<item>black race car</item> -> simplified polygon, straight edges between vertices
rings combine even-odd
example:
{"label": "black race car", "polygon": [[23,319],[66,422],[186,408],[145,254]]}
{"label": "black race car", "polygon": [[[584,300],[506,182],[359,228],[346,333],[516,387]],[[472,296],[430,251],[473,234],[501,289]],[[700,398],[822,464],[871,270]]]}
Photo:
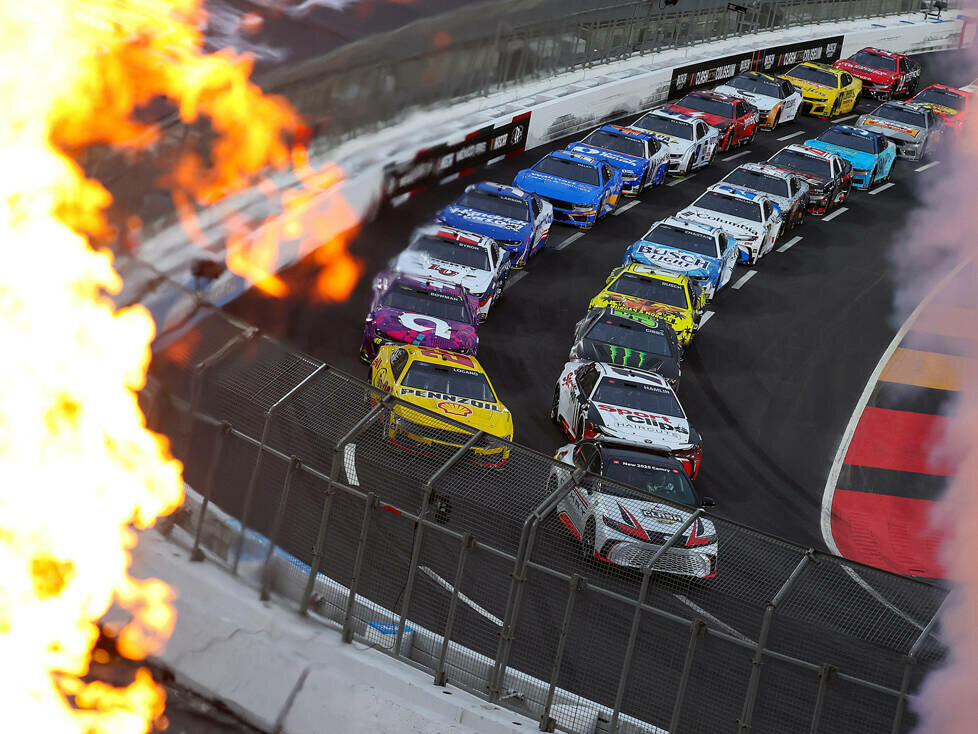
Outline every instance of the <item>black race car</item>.
{"label": "black race car", "polygon": [[809,184],[809,197],[807,213],[821,215],[839,206],[848,198],[853,182],[852,164],[837,154],[804,145],[794,144],[785,147],[768,160],[769,164],[798,175]]}

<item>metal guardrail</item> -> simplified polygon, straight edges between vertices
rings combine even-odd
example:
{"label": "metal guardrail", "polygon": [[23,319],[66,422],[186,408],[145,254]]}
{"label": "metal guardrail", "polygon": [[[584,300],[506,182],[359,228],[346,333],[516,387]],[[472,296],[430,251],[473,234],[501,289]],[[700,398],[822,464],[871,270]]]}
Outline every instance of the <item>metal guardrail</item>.
{"label": "metal guardrail", "polygon": [[[216,541],[231,573],[257,567],[262,598],[287,586],[300,611],[340,622],[344,639],[365,638],[400,659],[428,670],[435,684],[451,682],[539,720],[541,730],[685,732],[904,732],[914,723],[907,701],[924,674],[942,660],[945,650],[933,633],[945,590],[787,543],[713,516],[719,539],[719,575],[707,582],[655,572],[656,556],[641,571],[591,565],[582,560],[580,547],[556,517],[555,507],[574,487],[593,488],[599,479],[585,474],[559,484],[551,479],[552,458],[471,431],[465,447],[423,446],[391,434],[392,419],[405,406],[359,381],[230,321],[202,304],[177,330],[158,339],[151,371],[151,386],[141,395],[151,427],[168,435],[189,483],[205,496],[193,524],[195,558],[200,559],[202,530],[217,508],[241,522],[235,536],[225,533]],[[412,408],[413,433],[434,436],[447,419]],[[403,641],[417,626],[443,637],[430,643],[424,656]],[[473,463],[476,449],[506,452],[506,464],[499,469]],[[318,594],[327,579],[345,593]],[[259,553],[248,540],[258,534],[267,540]],[[285,553],[285,576],[270,571]],[[182,293],[157,293],[177,303]],[[666,544],[683,537],[680,525]]]}

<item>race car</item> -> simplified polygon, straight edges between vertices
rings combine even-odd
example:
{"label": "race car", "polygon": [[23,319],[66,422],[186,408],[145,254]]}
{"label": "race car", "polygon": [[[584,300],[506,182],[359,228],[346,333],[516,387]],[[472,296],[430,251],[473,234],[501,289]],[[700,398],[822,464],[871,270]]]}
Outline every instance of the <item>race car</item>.
{"label": "race car", "polygon": [[833,66],[846,71],[862,81],[862,90],[865,95],[888,101],[897,96],[908,96],[914,93],[918,85],[921,71],[920,65],[910,57],[897,53],[875,48],[864,48],[847,58],[836,61]]}
{"label": "race car", "polygon": [[802,94],[788,82],[777,77],[754,71],[749,71],[737,75],[722,85],[715,88],[714,92],[741,98],[752,104],[758,109],[760,117],[759,123],[762,129],[773,130],[780,124],[795,120],[802,106]]}
{"label": "race car", "polygon": [[693,91],[677,102],[663,107],[665,111],[700,117],[719,131],[719,151],[726,151],[735,146],[750,144],[755,136],[759,120],[758,108],[743,99],[715,92],[703,91]]}
{"label": "race car", "polygon": [[911,103],[931,110],[941,116],[948,129],[952,132],[957,132],[962,126],[966,119],[971,93],[960,89],[938,84],[932,84],[908,100]]}
{"label": "race car", "polygon": [[478,348],[479,300],[468,294],[462,286],[431,278],[424,279],[412,277],[391,271],[378,273],[373,283],[370,310],[366,318],[360,354],[363,362],[372,362],[380,346],[386,343],[402,343],[428,347],[442,348],[464,354],[476,354]]}
{"label": "race car", "polygon": [[842,204],[848,197],[852,184],[852,167],[850,163],[837,154],[802,145],[795,144],[786,146],[768,160],[769,164],[802,177],[810,186],[807,214],[821,215]]}
{"label": "race car", "polygon": [[669,151],[669,174],[685,175],[693,170],[710,165],[716,156],[719,143],[719,131],[700,118],[680,113],[672,113],[659,108],[641,116],[631,127],[651,132]]}
{"label": "race car", "polygon": [[745,190],[766,194],[781,211],[785,221],[785,229],[792,229],[802,223],[809,199],[809,185],[800,177],[773,166],[762,163],[747,163],[741,165],[726,176],[721,182]]}
{"label": "race car", "polygon": [[436,213],[436,221],[444,223],[451,227],[490,237],[511,254],[512,267],[523,268],[529,257],[544,247],[553,219],[553,210],[551,205],[539,197],[515,187],[488,182],[480,182],[467,187],[463,195],[449,206]]}
{"label": "race car", "polygon": [[625,252],[623,265],[635,263],[651,266],[662,271],[681,273],[687,276],[706,292],[708,299],[712,299],[716,292],[730,281],[738,256],[739,250],[734,239],[727,237],[722,228],[672,216],[666,219],[655,222],[642,238],[628,247]]}
{"label": "race car", "polygon": [[857,121],[856,127],[885,135],[896,147],[897,156],[914,161],[923,159],[927,152],[939,149],[945,130],[943,119],[932,110],[909,103],[899,102],[888,102],[881,105],[870,114],[861,116]]}
{"label": "race car", "polygon": [[393,269],[413,277],[422,279],[432,277],[462,286],[471,295],[479,300],[478,312],[481,320],[486,318],[492,305],[500,298],[511,269],[510,254],[490,238],[441,225],[428,225],[414,230],[409,245],[394,261]]}
{"label": "race car", "polygon": [[896,158],[896,146],[885,138],[882,134],[847,125],[834,125],[814,139],[805,141],[805,146],[838,154],[852,165],[852,186],[868,191],[875,183],[885,182],[890,176]]}
{"label": "race car", "polygon": [[614,269],[606,280],[606,287],[589,302],[589,309],[611,306],[623,310],[648,315],[670,324],[675,332],[681,346],[687,347],[700,322],[707,297],[706,292],[687,276],[660,270],[646,265],[632,264]]}
{"label": "race car", "polygon": [[781,211],[767,195],[724,184],[715,184],[707,189],[697,200],[676,215],[681,218],[721,228],[739,249],[738,261],[753,265],[772,250],[785,224],[785,218]]}
{"label": "race car", "polygon": [[638,195],[642,190],[663,181],[668,169],[669,152],[650,132],[614,125],[604,125],[591,133],[581,142],[571,144],[567,149],[603,160],[620,169],[622,173],[623,183],[622,194],[629,196]]}
{"label": "race car", "polygon": [[591,309],[575,327],[574,342],[568,357],[573,361],[597,361],[655,372],[666,379],[674,389],[681,375],[680,362],[682,351],[675,334],[671,326],[652,317],[611,307]]}
{"label": "race car", "polygon": [[564,431],[573,442],[598,437],[627,442],[634,445],[654,447],[668,452],[680,461],[688,474],[695,479],[702,461],[702,442],[698,433],[690,427],[679,400],[664,378],[651,372],[596,362],[571,361],[565,364],[556,386],[550,416]]}
{"label": "race car", "polygon": [[566,150],[551,152],[528,169],[520,170],[514,181],[514,185],[531,192],[549,201],[553,208],[554,220],[587,229],[591,228],[601,218],[609,214],[617,208],[623,188],[623,177],[620,169],[599,158]]}
{"label": "race car", "polygon": [[[560,463],[551,470],[547,485],[555,490],[567,481],[575,468],[601,476],[604,481],[584,480],[557,503],[557,517],[581,546],[585,562],[596,560],[619,566],[643,569],[691,516],[690,507],[710,507],[715,504],[712,498],[700,497],[678,461],[654,449],[634,447],[619,442],[588,440],[562,446],[554,456]],[[657,572],[709,579],[717,574],[718,543],[716,527],[708,518],[702,517],[696,519],[666,551],[661,553],[651,569]]]}
{"label": "race car", "polygon": [[847,71],[812,62],[805,62],[797,65],[781,76],[799,90],[803,96],[802,112],[813,116],[830,117],[853,111],[861,96],[862,82]]}
{"label": "race car", "polygon": [[[414,446],[425,447],[443,446],[452,449],[460,448],[469,440],[473,432],[479,430],[507,441],[513,439],[513,423],[511,413],[498,398],[486,374],[476,358],[439,349],[400,345],[382,345],[371,363],[371,385],[396,397],[473,429],[469,432],[452,423],[439,421],[428,415],[396,403],[387,417],[386,432],[388,440],[402,448],[413,450],[403,439],[409,439]],[[499,463],[509,457],[509,448],[494,442],[477,444],[470,449],[480,463]]]}

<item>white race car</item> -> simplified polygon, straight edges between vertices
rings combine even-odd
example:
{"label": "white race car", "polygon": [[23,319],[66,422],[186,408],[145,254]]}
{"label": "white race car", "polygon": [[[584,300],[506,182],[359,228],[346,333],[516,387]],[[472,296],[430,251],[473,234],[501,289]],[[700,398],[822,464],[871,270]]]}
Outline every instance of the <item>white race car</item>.
{"label": "white race car", "polygon": [[685,412],[665,378],[651,372],[599,362],[566,362],[556,387],[550,416],[574,442],[597,436],[661,450],[677,458],[693,479],[697,473],[703,456],[700,435],[689,426]]}
{"label": "white race car", "polygon": [[417,228],[412,234],[409,246],[396,257],[391,269],[422,279],[434,278],[461,286],[469,293],[479,299],[478,311],[481,321],[486,318],[491,307],[500,297],[511,269],[511,255],[491,238],[442,225],[435,224]]}
{"label": "white race car", "polygon": [[724,84],[716,87],[714,91],[744,99],[758,108],[760,115],[760,126],[765,129],[772,130],[782,123],[796,119],[802,103],[802,94],[786,80],[756,71],[747,71],[736,76]]}
{"label": "white race car", "polygon": [[714,160],[719,146],[719,131],[698,117],[681,113],[674,113],[658,109],[643,115],[630,127],[648,131],[669,150],[669,173],[677,175],[685,175],[695,169],[707,166]]}
{"label": "white race car", "polygon": [[726,176],[721,182],[745,190],[767,195],[780,209],[785,220],[784,229],[792,229],[802,223],[809,199],[809,185],[804,179],[785,170],[765,163],[750,162],[741,165]]}
{"label": "white race car", "polygon": [[736,188],[726,184],[714,184],[691,205],[679,212],[678,217],[719,227],[725,231],[729,237],[735,239],[740,250],[739,261],[752,265],[772,250],[775,242],[781,233],[785,220],[781,211],[768,196],[744,189]]}
{"label": "white race car", "polygon": [[[657,451],[614,442],[587,440],[559,448],[555,458],[562,463],[551,470],[548,485],[554,490],[566,482],[575,468],[601,476],[602,480],[586,478],[557,503],[557,517],[580,543],[584,558],[626,567],[645,568],[656,553],[691,517],[690,507],[713,506],[713,499],[699,497],[678,461]],[[713,578],[717,570],[718,543],[716,528],[708,518],[700,517],[682,532],[681,538],[657,559],[652,570],[706,579]]]}

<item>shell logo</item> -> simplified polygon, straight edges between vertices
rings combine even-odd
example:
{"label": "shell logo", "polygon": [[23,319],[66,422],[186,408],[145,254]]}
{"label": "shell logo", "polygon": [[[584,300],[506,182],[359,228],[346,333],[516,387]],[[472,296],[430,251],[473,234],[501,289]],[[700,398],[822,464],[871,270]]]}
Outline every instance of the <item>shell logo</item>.
{"label": "shell logo", "polygon": [[455,417],[467,417],[473,413],[472,409],[465,405],[454,402],[444,401],[437,403],[436,407],[446,414]]}

